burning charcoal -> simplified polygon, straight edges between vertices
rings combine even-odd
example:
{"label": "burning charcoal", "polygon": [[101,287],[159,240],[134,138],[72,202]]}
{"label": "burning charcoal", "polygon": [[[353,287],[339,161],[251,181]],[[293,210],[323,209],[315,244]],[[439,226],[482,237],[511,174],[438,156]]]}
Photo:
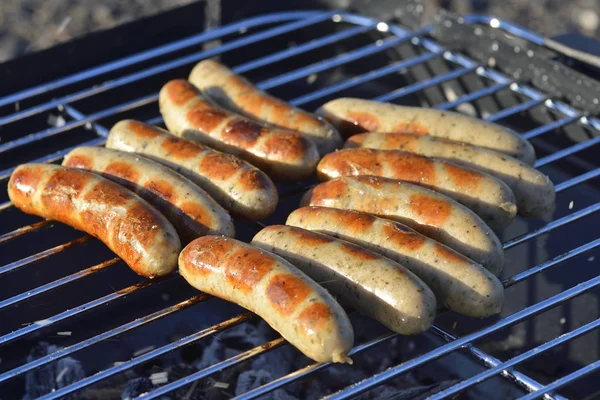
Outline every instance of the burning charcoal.
{"label": "burning charcoal", "polygon": [[266,342],[265,338],[257,332],[257,328],[251,324],[242,324],[227,330],[217,336],[213,336],[213,338],[209,345],[205,348],[200,361],[195,364],[196,368],[203,369],[216,363],[233,356],[244,350],[260,345]]}
{"label": "burning charcoal", "polygon": [[[78,361],[70,357],[65,357],[54,363],[47,364],[41,367],[31,371],[26,374],[26,393],[23,399],[26,400],[33,399],[57,389],[67,386],[85,377],[83,369]],[[31,351],[27,358],[27,363],[37,359],[60,350],[56,345],[52,345],[45,342],[39,342]],[[75,393],[65,397],[65,399],[77,399],[81,397],[79,394]]]}
{"label": "burning charcoal", "polygon": [[151,380],[145,377],[141,377],[139,378],[135,378],[129,381],[126,387],[121,395],[121,400],[127,400],[132,399],[141,395],[141,394],[149,392],[156,388],[156,387]]}
{"label": "burning charcoal", "polygon": [[[245,393],[250,390],[263,385],[273,380],[272,376],[269,372],[262,370],[249,370],[240,374],[237,381],[235,392],[235,396]],[[291,395],[281,389],[278,389],[262,397],[267,400],[294,400],[297,398]]]}

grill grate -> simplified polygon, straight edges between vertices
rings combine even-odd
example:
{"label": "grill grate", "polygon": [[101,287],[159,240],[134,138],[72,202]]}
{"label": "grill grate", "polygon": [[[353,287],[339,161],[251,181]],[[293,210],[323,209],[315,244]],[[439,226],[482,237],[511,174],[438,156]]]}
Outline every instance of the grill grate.
{"label": "grill grate", "polygon": [[[557,307],[570,317],[578,299],[596,300],[590,293],[600,285],[600,278],[590,271],[600,239],[596,237],[600,196],[595,179],[600,176],[600,168],[590,152],[600,141],[600,121],[564,103],[455,52],[444,49],[429,37],[431,26],[412,32],[399,26],[343,12],[284,12],[249,19],[134,55],[1,98],[0,191],[1,233],[0,274],[8,297],[0,299],[0,319],[7,324],[0,328],[0,344],[25,354],[35,341],[51,337],[50,326],[83,326],[77,318],[87,315],[98,326],[115,318],[116,327],[91,329],[80,333],[56,351],[27,361],[21,356],[15,364],[0,364],[0,385],[12,382],[26,373],[93,346],[104,345],[130,331],[151,327],[163,319],[170,319],[218,300],[183,288],[179,300],[166,307],[161,302],[143,306],[133,296],[156,297],[158,292],[173,293],[167,286],[185,287],[178,275],[150,282],[135,280],[121,262],[88,236],[16,212],[6,197],[7,178],[19,162],[56,162],[77,145],[103,145],[108,127],[122,118],[135,118],[159,125],[156,88],[169,79],[186,76],[193,64],[204,58],[219,56],[236,71],[257,82],[259,87],[308,110],[334,97],[346,95],[460,111],[512,127],[532,141],[539,156],[536,165],[557,184],[557,210],[553,221],[515,221],[503,235],[509,263],[506,269],[507,304],[501,318],[471,322],[449,314],[441,315],[433,328],[423,336],[433,348],[331,394],[332,399],[349,398],[449,354],[465,352],[482,366],[480,370],[435,394],[434,398],[444,398],[494,377],[503,376],[529,398],[563,398],[555,392],[599,369],[600,362],[590,359],[550,379],[514,370],[515,365],[527,370],[526,361],[550,353],[594,331],[600,326],[597,308],[565,326],[552,319],[550,332],[531,341],[532,348],[503,353],[483,339],[516,328],[510,333],[536,332],[547,326],[546,311]],[[76,382],[46,394],[43,398],[56,399],[168,354],[251,319],[250,314],[232,306],[230,317],[224,311],[223,319],[108,368],[103,367]],[[166,384],[143,396],[153,399],[258,356],[286,343],[280,337]],[[330,364],[310,364],[238,396],[245,399],[258,397],[327,368]],[[282,202],[276,214],[263,223],[282,223],[307,185],[279,185]],[[53,296],[57,303],[32,313],[44,317],[20,328],[18,315],[31,301],[60,292],[70,301]],[[538,36],[506,23],[486,17],[466,17],[465,23],[491,25],[540,45]],[[399,336],[389,332],[358,344],[351,354],[365,353]],[[235,221],[239,239],[249,240],[264,224]],[[114,304],[128,302],[143,315],[132,318],[130,309],[115,317]],[[96,290],[82,296],[92,286],[110,286],[109,292]],[[558,273],[554,267],[568,262],[570,271]],[[202,50],[202,44],[219,40],[221,45]],[[48,127],[49,118],[64,122]],[[34,254],[17,250],[30,245]],[[549,286],[540,299],[539,286]],[[503,362],[494,353],[510,355]],[[564,279],[566,286],[550,284]],[[32,287],[20,282],[25,277]]]}

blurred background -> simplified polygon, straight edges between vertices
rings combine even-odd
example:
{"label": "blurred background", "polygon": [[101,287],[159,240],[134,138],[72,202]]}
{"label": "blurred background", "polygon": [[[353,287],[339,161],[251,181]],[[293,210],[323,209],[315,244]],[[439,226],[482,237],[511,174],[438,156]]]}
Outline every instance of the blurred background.
{"label": "blurred background", "polygon": [[[0,0],[0,62],[52,46],[93,31],[110,28],[128,21],[155,14],[168,9],[193,2],[193,0],[97,0],[93,1],[79,0]],[[564,33],[577,32],[600,39],[600,0],[424,0],[426,11],[431,14],[439,7],[462,14],[474,13],[491,15],[508,20],[549,37]],[[244,7],[248,2],[240,1],[240,7]]]}

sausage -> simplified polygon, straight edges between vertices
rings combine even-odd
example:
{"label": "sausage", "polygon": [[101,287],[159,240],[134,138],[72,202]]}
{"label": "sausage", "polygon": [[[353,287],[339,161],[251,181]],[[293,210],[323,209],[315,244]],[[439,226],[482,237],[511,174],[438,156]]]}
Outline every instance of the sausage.
{"label": "sausage", "polygon": [[294,211],[288,216],[286,224],[327,234],[359,245],[384,256],[404,266],[425,282],[435,294],[438,304],[463,315],[474,317],[487,317],[500,312],[504,299],[504,291],[501,282],[490,272],[480,265],[442,244],[420,234],[407,226],[391,220],[380,218],[361,212],[321,207],[304,207]]}
{"label": "sausage", "polygon": [[8,194],[13,204],[23,212],[58,221],[83,231],[99,239],[121,258],[136,273],[145,277],[152,278],[169,274],[176,268],[178,255],[181,250],[181,243],[174,228],[168,220],[153,207],[134,193],[100,176],[86,171],[49,164],[23,164],[16,168],[12,174],[8,186]]}
{"label": "sausage", "polygon": [[259,315],[288,341],[313,360],[320,362],[351,362],[347,355],[353,345],[354,333],[348,317],[341,307],[328,292],[292,265],[280,257],[245,243],[230,238],[213,236],[205,236],[192,241],[179,255],[179,272],[194,288],[235,303]]}
{"label": "sausage", "polygon": [[141,156],[116,150],[99,147],[78,147],[67,154],[64,159],[62,165],[68,167],[79,168],[98,173],[136,193],[158,209],[175,227],[181,240],[186,244],[197,237],[209,234],[235,237],[234,228],[232,220],[228,213],[207,193],[185,177],[162,165]]}
{"label": "sausage", "polygon": [[331,122],[347,137],[353,134],[367,131],[409,133],[427,135],[459,141],[499,151],[531,164],[535,161],[535,152],[530,143],[515,132],[491,123],[486,122],[456,113],[425,108],[401,106],[392,104],[353,98],[341,98],[326,103],[316,112]]}
{"label": "sausage", "polygon": [[205,190],[227,210],[251,219],[257,220],[265,218],[273,212],[278,202],[278,195],[275,186],[268,176],[258,169],[234,156],[216,151],[204,146],[176,137],[161,129],[134,120],[123,120],[114,125],[109,134],[106,147],[129,152],[135,152],[159,162],[183,175]]}
{"label": "sausage", "polygon": [[319,206],[361,211],[398,221],[433,239],[442,243],[482,265],[496,275],[501,272],[504,260],[503,248],[499,240],[492,230],[472,211],[449,198],[434,191],[412,184],[380,177],[364,176],[337,178],[318,185],[306,193],[302,200],[302,205]]}
{"label": "sausage", "polygon": [[517,210],[513,193],[507,185],[498,179],[478,171],[448,162],[436,160],[426,157],[402,151],[392,151],[357,148],[355,149],[345,149],[326,155],[318,165],[318,175],[321,180],[327,180],[343,176],[350,176],[367,175],[378,176],[415,183],[441,193],[455,200],[471,209],[495,230],[500,230],[508,226],[516,214]]}
{"label": "sausage", "polygon": [[342,140],[337,130],[321,118],[297,108],[258,89],[251,82],[236,74],[225,66],[213,60],[203,60],[194,67],[189,77],[189,81],[201,90],[203,94],[216,103],[222,106],[260,122],[265,122],[272,125],[295,131],[312,140],[316,145],[321,156],[342,146]]}
{"label": "sausage", "polygon": [[366,133],[353,136],[347,140],[346,147],[357,147],[387,150],[401,150],[449,161],[461,165],[479,170],[496,177],[506,183],[512,190],[516,199],[518,211],[522,216],[539,218],[549,214],[553,211],[555,202],[555,191],[554,186],[547,176],[525,163],[499,152],[459,142],[443,139],[404,133]]}
{"label": "sausage", "polygon": [[435,296],[421,280],[402,266],[386,258],[353,244],[324,235],[299,228],[282,225],[273,225],[263,229],[252,239],[252,244],[279,255],[297,267],[329,291],[343,302],[364,314],[377,320],[393,331],[406,335],[418,334],[427,330],[431,325],[435,316],[436,307]]}
{"label": "sausage", "polygon": [[160,110],[168,130],[178,136],[205,144],[222,151],[236,155],[252,163],[274,177],[281,180],[292,181],[306,178],[313,174],[319,158],[319,154],[314,143],[300,134],[287,130],[263,126],[219,107],[204,98],[198,89],[185,80],[172,80],[163,86],[159,95]]}

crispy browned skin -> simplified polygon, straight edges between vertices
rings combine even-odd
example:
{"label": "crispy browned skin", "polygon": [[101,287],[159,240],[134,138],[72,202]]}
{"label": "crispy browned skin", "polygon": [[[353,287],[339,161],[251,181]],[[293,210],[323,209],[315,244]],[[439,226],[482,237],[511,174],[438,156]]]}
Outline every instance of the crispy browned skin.
{"label": "crispy browned skin", "polygon": [[435,316],[436,304],[434,294],[421,280],[401,265],[359,246],[321,234],[295,227],[280,225],[273,225],[265,228],[256,234],[252,241],[253,244],[279,255],[297,267],[346,304],[377,320],[393,331],[406,335],[417,334],[425,331],[430,327]]}
{"label": "crispy browned skin", "polygon": [[171,273],[177,267],[177,256],[181,249],[181,243],[174,228],[165,217],[143,199],[117,184],[90,172],[48,164],[22,164],[12,173],[8,187],[8,194],[14,205],[24,212],[64,223],[98,238],[120,257],[139,275],[151,278]]}
{"label": "crispy browned skin", "polygon": [[493,230],[499,230],[508,226],[516,214],[517,210],[513,193],[507,185],[501,181],[484,173],[448,162],[436,160],[423,156],[401,151],[390,151],[359,148],[338,150],[325,156],[318,165],[318,175],[321,180],[327,180],[343,176],[352,176],[367,175],[378,176],[415,183],[442,193],[468,207],[481,217]]}
{"label": "crispy browned skin", "polygon": [[438,304],[446,306],[450,310],[472,317],[485,317],[498,313],[501,309],[504,298],[504,290],[499,280],[485,268],[442,244],[420,234],[407,226],[391,220],[376,217],[362,212],[321,207],[302,207],[289,214],[286,224],[320,232],[357,244],[391,259],[404,266],[420,278],[431,288],[437,299]]}
{"label": "crispy browned skin", "polygon": [[315,116],[272,96],[260,90],[247,80],[233,72],[225,66],[213,60],[203,60],[196,65],[189,76],[189,81],[201,90],[203,94],[222,106],[261,122],[265,122],[279,127],[295,131],[310,139],[316,144],[320,154],[323,155],[342,146],[342,140],[337,130],[325,121]]}
{"label": "crispy browned skin", "polygon": [[235,233],[232,220],[227,211],[220,206],[210,195],[185,177],[162,165],[139,155],[101,147],[82,146],[75,149],[65,156],[62,165],[67,167],[80,168],[100,173],[105,177],[114,181],[135,192],[163,213],[176,228],[180,238],[185,244],[198,237],[209,234],[234,237]]}
{"label": "crispy browned skin", "polygon": [[216,151],[204,146],[176,137],[161,129],[133,120],[123,120],[116,124],[111,130],[107,140],[107,147],[129,152],[139,153],[163,164],[182,174],[205,190],[227,210],[252,219],[264,219],[273,212],[278,202],[278,194],[273,182],[260,170],[234,156]]}
{"label": "crispy browned skin", "polygon": [[500,152],[450,140],[405,133],[380,133],[372,132],[353,136],[347,140],[346,147],[353,147],[370,148],[384,150],[401,150],[426,156],[449,161],[468,167],[477,169],[489,174],[505,182],[511,189],[515,196],[519,214],[528,217],[543,217],[553,212],[555,201],[555,193],[554,186],[547,176],[525,163]]}
{"label": "crispy browned skin", "polygon": [[168,130],[178,136],[200,142],[222,151],[242,157],[265,171],[271,176],[283,180],[296,180],[308,177],[314,172],[319,156],[316,146],[308,139],[297,133],[272,127],[263,126],[217,106],[205,99],[198,89],[185,80],[172,80],[162,87],[159,97],[160,110]]}
{"label": "crispy browned skin", "polygon": [[531,164],[535,161],[535,152],[530,143],[515,132],[503,128],[498,125],[471,118],[458,113],[425,108],[401,106],[392,104],[353,98],[341,98],[330,101],[323,106],[316,112],[337,127],[341,134],[347,137],[353,134],[365,132],[373,132],[410,133],[444,138],[467,143],[499,151]]}
{"label": "crispy browned skin", "polygon": [[259,315],[288,341],[309,357],[320,362],[351,362],[347,355],[352,346],[354,339],[353,329],[347,316],[339,304],[322,288],[307,276],[283,259],[273,254],[242,242],[224,237],[205,236],[190,243],[181,253],[179,259],[179,272],[191,285],[197,289],[235,303]]}
{"label": "crispy browned skin", "polygon": [[396,220],[407,225],[421,233],[450,247],[487,268],[496,275],[503,269],[504,255],[501,243],[489,226],[470,210],[444,195],[414,184],[374,176],[357,176],[337,178],[318,185],[304,196],[301,205],[307,205],[356,210]]}

